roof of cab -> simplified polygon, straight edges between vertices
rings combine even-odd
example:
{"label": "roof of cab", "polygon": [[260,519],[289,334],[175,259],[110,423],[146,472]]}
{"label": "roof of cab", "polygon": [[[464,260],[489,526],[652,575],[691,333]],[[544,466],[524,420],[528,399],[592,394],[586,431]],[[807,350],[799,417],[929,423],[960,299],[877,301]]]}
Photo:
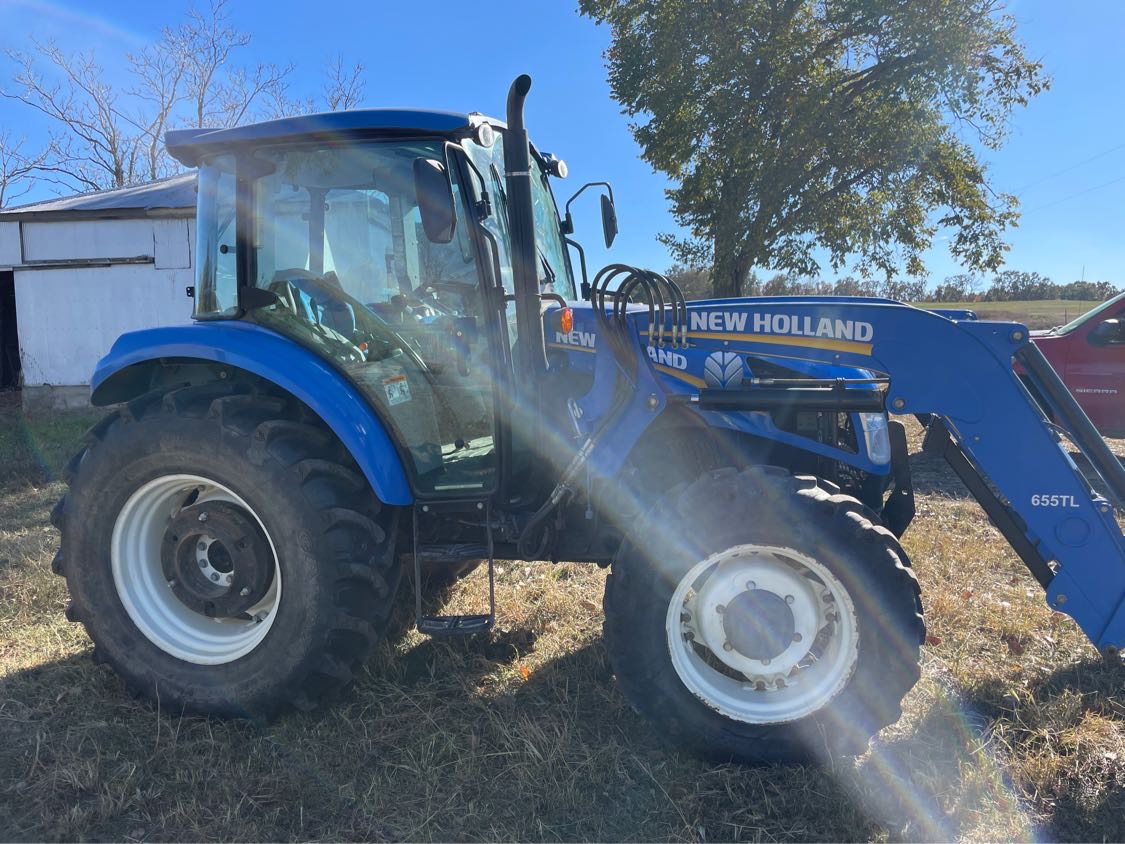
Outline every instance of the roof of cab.
{"label": "roof of cab", "polygon": [[483,120],[502,127],[500,122],[477,114],[415,109],[380,108],[343,111],[289,117],[224,129],[185,129],[166,132],[165,141],[168,153],[187,166],[198,166],[202,156],[219,149],[248,144],[275,142],[298,137],[322,138],[355,137],[383,134],[453,134],[469,130]]}

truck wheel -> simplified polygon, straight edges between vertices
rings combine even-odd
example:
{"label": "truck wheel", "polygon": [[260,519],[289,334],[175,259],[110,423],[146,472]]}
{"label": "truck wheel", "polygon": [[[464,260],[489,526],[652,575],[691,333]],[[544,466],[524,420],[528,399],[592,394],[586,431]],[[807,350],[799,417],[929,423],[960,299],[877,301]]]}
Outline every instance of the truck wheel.
{"label": "truck wheel", "polygon": [[89,433],[87,448],[71,462],[70,490],[52,514],[63,537],[55,569],[66,576],[72,599],[66,615],[84,625],[95,646],[95,658],[110,663],[133,693],[150,697],[166,708],[237,717],[266,718],[289,706],[305,709],[351,681],[387,624],[400,573],[392,555],[393,525],[339,442],[317,421],[301,421],[294,402],[222,385],[192,386],[144,396],[106,418]]}
{"label": "truck wheel", "polygon": [[872,735],[901,716],[901,700],[919,679],[919,648],[925,637],[920,591],[902,547],[887,529],[872,522],[872,513],[853,497],[826,492],[812,478],[795,478],[779,468],[757,467],[742,471],[718,470],[667,494],[629,538],[616,559],[605,592],[605,634],[611,665],[630,704],[680,743],[706,757],[755,763],[801,761],[862,753]]}

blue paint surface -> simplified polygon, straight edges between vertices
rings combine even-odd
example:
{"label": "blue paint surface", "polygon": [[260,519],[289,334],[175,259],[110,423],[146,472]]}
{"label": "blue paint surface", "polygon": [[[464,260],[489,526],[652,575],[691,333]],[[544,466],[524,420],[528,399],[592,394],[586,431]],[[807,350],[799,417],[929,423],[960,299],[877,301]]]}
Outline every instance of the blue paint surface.
{"label": "blue paint surface", "polygon": [[[630,406],[617,430],[606,436],[620,456],[609,455],[599,462],[599,470],[613,473],[657,412],[644,412],[651,390],[659,396],[659,409],[675,393],[691,395],[704,386],[705,359],[716,352],[776,358],[812,377],[889,377],[886,404],[897,413],[937,414],[978,471],[1001,492],[1025,523],[1028,537],[1058,569],[1046,593],[1049,605],[1073,617],[1096,647],[1125,647],[1125,541],[1109,502],[1091,489],[1013,369],[1013,355],[1029,342],[1027,327],[1016,323],[950,320],[938,314],[887,300],[807,297],[701,301],[689,304],[689,347],[676,349],[668,343],[649,351],[650,319],[647,309],[630,309],[627,319],[638,356],[649,361],[637,375]],[[568,336],[559,331],[557,310],[547,314],[547,340],[552,350],[566,354],[572,366],[594,372],[594,389],[578,403],[590,428],[609,410],[604,393],[612,364],[608,349],[596,354],[598,328],[589,305],[573,305],[575,328]],[[708,422],[783,441],[794,435],[769,430],[768,414],[700,412]],[[871,471],[865,457],[828,448],[828,456]],[[823,454],[823,447],[805,438],[795,438],[793,445]]]}
{"label": "blue paint surface", "polygon": [[[954,320],[892,301],[810,298],[695,302],[689,309],[689,345],[677,348],[657,340],[650,351],[649,312],[632,310],[627,317],[627,336],[642,364],[631,375],[627,403],[590,458],[593,474],[615,478],[636,443],[670,399],[696,394],[706,383],[706,360],[717,353],[783,361],[787,367],[814,377],[890,377],[886,404],[899,413],[936,413],[982,476],[1001,492],[1025,523],[1027,535],[1057,570],[1046,594],[1050,605],[1072,616],[1097,647],[1125,646],[1125,542],[1108,501],[1092,491],[1012,368],[1013,354],[1029,341],[1026,327],[1013,323]],[[198,358],[245,368],[286,388],[317,412],[350,450],[381,500],[396,505],[412,501],[406,474],[383,424],[354,388],[326,362],[292,342],[252,324],[234,321],[137,332],[123,336],[98,366],[93,381],[95,391],[122,368],[164,357]],[[574,304],[575,331],[560,341],[557,309],[546,313],[548,343],[595,376],[590,392],[577,400],[588,433],[611,411],[614,382],[623,374],[609,351],[595,352],[597,331],[589,305]],[[879,470],[862,454],[852,454],[773,428],[767,414],[697,411],[709,423],[787,442],[870,471]],[[741,388],[753,388],[750,362]]]}
{"label": "blue paint surface", "polygon": [[391,505],[409,505],[413,498],[402,463],[382,422],[356,389],[330,364],[299,345],[267,329],[242,321],[217,321],[139,331],[122,335],[97,365],[90,384],[96,400],[98,389],[112,376],[130,366],[167,358],[192,358],[230,365],[254,373],[286,390],[309,406],[337,436],[352,455],[380,500]]}
{"label": "blue paint surface", "polygon": [[299,136],[332,138],[336,139],[393,133],[400,134],[451,134],[468,130],[482,119],[501,127],[500,121],[464,113],[416,109],[396,109],[381,108],[332,112],[295,116],[223,129],[183,129],[166,132],[165,141],[168,152],[187,166],[198,166],[201,157],[211,151],[234,146],[276,142]]}

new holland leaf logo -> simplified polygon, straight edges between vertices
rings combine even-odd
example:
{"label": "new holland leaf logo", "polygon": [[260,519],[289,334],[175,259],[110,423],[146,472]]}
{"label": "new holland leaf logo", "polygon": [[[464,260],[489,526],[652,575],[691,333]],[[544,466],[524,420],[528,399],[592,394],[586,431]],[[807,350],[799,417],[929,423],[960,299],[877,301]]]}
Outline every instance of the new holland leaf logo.
{"label": "new holland leaf logo", "polygon": [[710,387],[726,389],[741,387],[744,375],[742,356],[732,352],[717,351],[710,354],[706,360],[704,368],[704,377],[706,384]]}

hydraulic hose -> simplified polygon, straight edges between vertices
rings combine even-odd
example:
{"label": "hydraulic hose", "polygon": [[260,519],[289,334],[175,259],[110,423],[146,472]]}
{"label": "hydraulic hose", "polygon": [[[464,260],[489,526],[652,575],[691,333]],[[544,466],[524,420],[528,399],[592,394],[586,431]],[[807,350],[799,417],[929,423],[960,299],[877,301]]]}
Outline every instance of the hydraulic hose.
{"label": "hydraulic hose", "polygon": [[[638,287],[642,292],[650,313],[648,343],[663,342],[666,304],[663,291],[667,290],[672,311],[672,340],[676,343],[676,325],[683,325],[681,332],[686,346],[686,303],[677,287],[662,276],[622,264],[611,264],[601,270],[592,284],[591,301],[599,333],[615,359],[624,378],[618,380],[615,390],[616,400],[597,428],[586,440],[563,472],[549,497],[524,526],[517,541],[517,552],[525,559],[532,559],[543,552],[551,540],[549,518],[575,491],[574,482],[588,462],[604,433],[612,428],[629,405],[630,381],[635,375],[639,362],[630,338],[626,315],[630,296]],[[607,295],[612,295],[613,320],[607,316],[605,310]],[[614,280],[623,276],[623,280],[616,290],[610,291],[609,286]]]}

